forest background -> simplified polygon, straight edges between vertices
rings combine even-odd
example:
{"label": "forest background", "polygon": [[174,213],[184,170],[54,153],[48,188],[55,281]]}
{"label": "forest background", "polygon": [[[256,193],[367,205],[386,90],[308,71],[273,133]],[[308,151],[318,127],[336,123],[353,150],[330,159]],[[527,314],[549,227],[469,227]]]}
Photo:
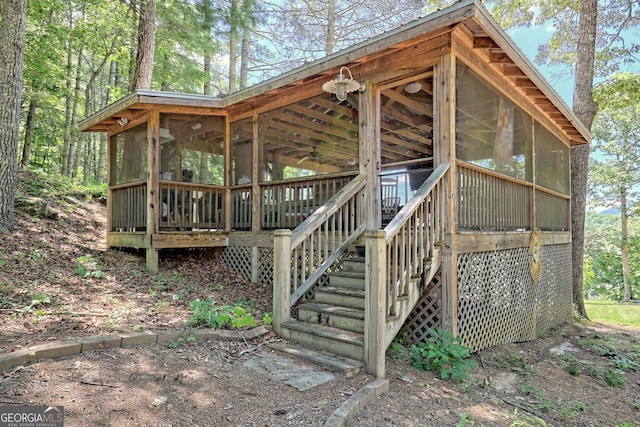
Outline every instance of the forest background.
{"label": "forest background", "polygon": [[[149,89],[201,94],[222,95],[240,90],[399,26],[453,2],[449,1],[387,0],[370,1],[360,0],[181,0],[2,0],[2,20],[0,24],[7,28],[16,6],[25,5],[23,62],[15,156],[0,149],[0,179],[17,161],[17,167],[63,176],[78,185],[93,186],[105,193],[106,135],[78,133],[76,123],[140,86],[136,72],[149,71]],[[566,78],[549,79],[557,86],[566,84],[576,70],[580,18],[591,15],[597,22],[593,36],[594,57],[590,65],[591,77],[578,76],[574,90],[574,110],[580,83],[586,86],[598,112],[593,123],[594,138],[589,176],[584,247],[583,293],[586,297],[629,301],[640,297],[640,229],[638,193],[640,182],[640,75],[627,71],[638,69],[640,1],[542,0],[527,3],[526,9],[517,0],[498,0],[484,3],[499,22],[511,32],[524,28],[549,28],[550,36],[540,40],[534,60],[539,65],[554,65]],[[152,30],[151,62],[141,66],[140,54],[149,34]],[[9,50],[6,43],[0,50]]]}

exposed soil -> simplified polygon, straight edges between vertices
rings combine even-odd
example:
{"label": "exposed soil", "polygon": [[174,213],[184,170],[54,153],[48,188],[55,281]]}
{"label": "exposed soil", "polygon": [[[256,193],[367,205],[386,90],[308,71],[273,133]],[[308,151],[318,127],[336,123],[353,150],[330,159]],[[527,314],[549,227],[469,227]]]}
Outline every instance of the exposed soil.
{"label": "exposed soil", "polygon": [[[243,304],[251,310],[260,325],[264,313],[271,311],[272,290],[267,286],[249,283],[221,264],[212,250],[161,251],[161,273],[146,273],[143,254],[105,249],[105,207],[99,203],[69,199],[49,202],[57,214],[52,218],[36,218],[17,211],[15,233],[0,237],[0,351],[6,352],[56,340],[111,333],[185,328],[193,299],[210,297],[221,305]],[[301,392],[269,375],[244,366],[251,358],[271,356],[267,342],[279,340],[273,333],[250,342],[200,342],[178,341],[165,345],[104,349],[71,357],[41,362],[4,372],[0,380],[0,404],[64,405],[67,426],[249,426],[322,425],[338,406],[373,378],[363,373],[349,380],[339,377]],[[514,425],[597,426],[640,426],[640,329],[577,323],[560,327],[534,342],[498,346],[472,355],[479,365],[461,385],[441,380],[432,372],[420,372],[402,360],[406,355],[397,351],[388,353],[386,368],[391,390],[369,404],[349,422],[349,426],[510,426]]]}

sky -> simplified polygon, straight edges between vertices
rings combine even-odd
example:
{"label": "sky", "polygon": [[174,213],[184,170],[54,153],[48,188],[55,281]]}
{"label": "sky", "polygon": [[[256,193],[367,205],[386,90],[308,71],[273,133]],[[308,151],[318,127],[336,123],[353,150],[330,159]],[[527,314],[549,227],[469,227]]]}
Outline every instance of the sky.
{"label": "sky", "polygon": [[[511,29],[506,31],[513,40],[517,46],[535,66],[566,103],[570,108],[572,105],[574,79],[571,73],[573,71],[561,66],[553,66],[539,65],[534,62],[537,52],[538,46],[548,41],[554,28],[549,22],[542,27],[518,28]],[[640,43],[640,36],[629,33],[623,36],[626,41],[631,43]],[[623,71],[629,71],[640,73],[640,62]]]}

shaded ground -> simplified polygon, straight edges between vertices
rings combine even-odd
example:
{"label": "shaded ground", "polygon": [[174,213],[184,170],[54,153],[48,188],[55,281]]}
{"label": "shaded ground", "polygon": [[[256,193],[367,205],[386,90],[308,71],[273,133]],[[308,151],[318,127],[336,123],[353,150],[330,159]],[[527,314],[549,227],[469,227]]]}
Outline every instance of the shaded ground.
{"label": "shaded ground", "polygon": [[[260,325],[265,312],[271,311],[271,288],[246,282],[218,262],[213,251],[162,251],[160,274],[146,273],[142,254],[105,250],[104,205],[56,198],[50,205],[58,215],[42,220],[17,211],[15,234],[0,237],[0,349],[3,353],[41,343],[73,337],[121,332],[184,328],[190,313],[190,301],[210,297],[221,305],[240,304],[250,309]],[[246,367],[248,360],[272,356],[266,342],[279,339],[271,334],[253,342],[192,342],[188,340],[130,349],[107,349],[62,359],[43,362],[5,372],[0,379],[0,404],[65,405],[68,426],[251,426],[320,425],[344,400],[373,378],[364,374],[348,380],[336,378],[302,392],[268,373]],[[417,371],[403,360],[407,356],[398,350],[386,357],[390,391],[368,405],[349,426],[525,426],[529,425],[582,426],[640,426],[640,330],[576,324],[562,327],[533,342],[498,346],[473,355],[479,365],[461,385],[440,380],[435,373]]]}

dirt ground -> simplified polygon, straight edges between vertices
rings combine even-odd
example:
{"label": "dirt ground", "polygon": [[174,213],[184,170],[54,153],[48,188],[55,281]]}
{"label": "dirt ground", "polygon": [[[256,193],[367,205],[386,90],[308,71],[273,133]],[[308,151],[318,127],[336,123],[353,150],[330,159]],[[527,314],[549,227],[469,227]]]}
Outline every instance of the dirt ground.
{"label": "dirt ground", "polygon": [[[7,352],[56,340],[117,332],[183,329],[190,315],[190,301],[210,297],[222,305],[241,304],[251,309],[259,325],[271,306],[271,288],[247,282],[221,265],[212,251],[161,251],[161,273],[146,273],[143,254],[105,250],[104,205],[70,200],[50,202],[56,214],[50,218],[35,218],[17,211],[15,233],[0,237],[0,351]],[[105,349],[70,357],[46,361],[3,372],[0,381],[0,405],[23,404],[64,405],[67,426],[252,426],[321,425],[339,405],[373,378],[363,373],[349,380],[337,377],[302,392],[267,373],[246,367],[249,360],[267,360],[272,354],[267,342],[279,340],[272,334],[253,341],[225,342],[191,342],[187,340],[135,348]],[[640,330],[577,322],[559,327],[536,341],[494,347],[472,355],[479,365],[460,385],[438,379],[437,373],[416,371],[406,362],[407,354],[400,351],[388,352],[386,373],[391,388],[352,419],[348,426],[640,426]]]}

